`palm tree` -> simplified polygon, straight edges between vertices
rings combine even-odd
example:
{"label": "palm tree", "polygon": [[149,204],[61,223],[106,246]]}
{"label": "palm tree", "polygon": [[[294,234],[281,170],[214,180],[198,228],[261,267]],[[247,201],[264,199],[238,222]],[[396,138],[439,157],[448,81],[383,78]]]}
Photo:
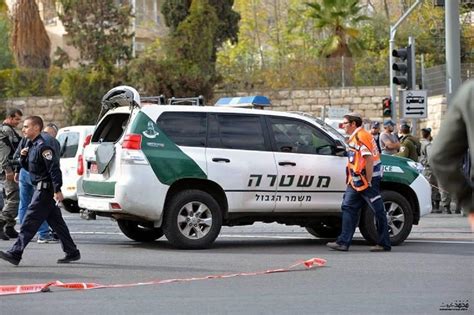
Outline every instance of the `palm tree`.
{"label": "palm tree", "polygon": [[357,27],[360,22],[370,18],[361,13],[363,7],[359,5],[359,0],[323,0],[321,1],[315,1],[311,3],[305,3],[310,9],[309,16],[314,19],[315,27],[320,30],[329,32],[322,49],[322,55],[328,58],[341,56],[350,57],[356,52],[360,51],[363,43],[358,39],[360,32]]}
{"label": "palm tree", "polygon": [[50,57],[51,43],[39,14],[38,6],[34,0],[17,0],[13,10],[13,22],[12,45],[14,55],[16,62],[19,67],[34,68],[49,68],[51,62]]}

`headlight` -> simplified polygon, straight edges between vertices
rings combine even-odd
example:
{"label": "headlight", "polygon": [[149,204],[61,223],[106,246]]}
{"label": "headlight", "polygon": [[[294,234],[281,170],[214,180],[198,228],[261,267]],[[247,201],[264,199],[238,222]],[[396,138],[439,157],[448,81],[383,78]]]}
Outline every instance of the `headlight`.
{"label": "headlight", "polygon": [[413,161],[408,161],[407,164],[414,169],[419,173],[421,174],[423,172],[424,168],[424,166],[420,163]]}

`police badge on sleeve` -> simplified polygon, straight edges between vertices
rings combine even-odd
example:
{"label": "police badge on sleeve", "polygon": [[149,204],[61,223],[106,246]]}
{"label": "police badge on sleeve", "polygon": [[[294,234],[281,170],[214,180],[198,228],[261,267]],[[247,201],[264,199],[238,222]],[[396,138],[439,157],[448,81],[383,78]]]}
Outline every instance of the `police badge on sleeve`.
{"label": "police badge on sleeve", "polygon": [[53,158],[53,154],[52,150],[48,149],[44,151],[43,151],[42,155],[45,159],[50,160],[54,159]]}

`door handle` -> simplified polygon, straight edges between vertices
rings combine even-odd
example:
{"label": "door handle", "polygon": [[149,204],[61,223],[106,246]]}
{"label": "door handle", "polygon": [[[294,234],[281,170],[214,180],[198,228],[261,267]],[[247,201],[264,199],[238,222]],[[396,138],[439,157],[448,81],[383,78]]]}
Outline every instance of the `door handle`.
{"label": "door handle", "polygon": [[212,158],[212,161],[215,162],[222,162],[229,163],[230,161],[229,159],[225,158]]}
{"label": "door handle", "polygon": [[286,165],[292,166],[296,166],[296,163],[294,162],[290,162],[286,161],[284,162],[279,162],[278,164],[281,166],[288,166]]}

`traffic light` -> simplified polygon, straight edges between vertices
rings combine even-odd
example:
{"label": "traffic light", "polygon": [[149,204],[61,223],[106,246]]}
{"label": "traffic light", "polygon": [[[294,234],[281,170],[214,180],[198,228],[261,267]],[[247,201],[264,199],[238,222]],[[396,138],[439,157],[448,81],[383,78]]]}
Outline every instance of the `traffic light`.
{"label": "traffic light", "polygon": [[392,103],[391,98],[387,97],[388,98],[384,98],[382,102],[383,106],[383,117],[391,117],[392,113]]}
{"label": "traffic light", "polygon": [[393,77],[392,81],[393,83],[401,86],[401,88],[411,90],[415,88],[412,83],[415,65],[414,55],[412,51],[412,46],[410,45],[404,48],[394,49],[392,52],[392,56],[399,59],[392,64],[392,69],[398,72]]}

